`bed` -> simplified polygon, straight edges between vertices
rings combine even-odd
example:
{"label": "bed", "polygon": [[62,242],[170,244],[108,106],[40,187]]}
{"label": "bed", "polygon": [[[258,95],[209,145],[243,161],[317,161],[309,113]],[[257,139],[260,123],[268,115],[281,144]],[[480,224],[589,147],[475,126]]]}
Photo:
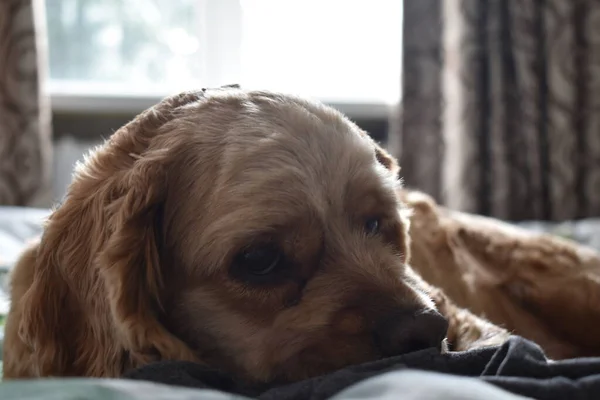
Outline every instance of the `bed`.
{"label": "bed", "polygon": [[[204,388],[177,388],[163,384],[124,380],[108,380],[71,379],[67,380],[45,380],[26,385],[20,382],[4,383],[0,385],[0,398],[26,398],[30,399],[41,398],[47,399],[51,398],[72,399],[78,398],[101,399],[115,398],[122,399],[161,399],[165,398],[182,399],[227,399],[244,398],[223,392]],[[311,392],[311,398],[359,399],[378,398],[391,398],[401,390],[406,399],[417,399],[435,398],[436,394],[444,393],[444,398],[465,398],[514,399],[523,398],[506,392],[480,380],[421,371],[408,370],[383,373],[352,385],[331,397],[320,397],[324,393]],[[43,221],[51,211],[46,209],[14,207],[0,207],[0,347],[2,343],[2,332],[4,320],[9,304],[6,289],[8,273],[27,244],[41,234]],[[518,224],[533,232],[543,232],[561,236],[600,250],[600,219],[586,219],[586,220],[551,223],[535,221],[525,222]],[[430,382],[429,386],[421,382]]]}

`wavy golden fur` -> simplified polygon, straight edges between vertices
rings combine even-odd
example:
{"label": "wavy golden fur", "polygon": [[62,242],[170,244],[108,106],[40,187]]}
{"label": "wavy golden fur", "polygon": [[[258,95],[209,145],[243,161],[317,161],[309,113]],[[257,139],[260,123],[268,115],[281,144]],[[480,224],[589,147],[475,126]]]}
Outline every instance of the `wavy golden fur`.
{"label": "wavy golden fur", "polygon": [[[40,242],[25,252],[14,271],[4,350],[4,378],[56,376],[118,377],[130,369],[158,360],[191,360],[217,367],[249,381],[292,381],[405,350],[430,345],[441,348],[448,324],[435,311],[434,301],[450,323],[448,336],[455,348],[463,349],[504,340],[506,332],[452,305],[441,291],[431,288],[408,268],[408,214],[398,198],[398,167],[394,159],[340,113],[319,103],[275,93],[225,87],[211,90],[184,93],[166,99],[122,128],[78,165],[65,200],[50,216]],[[277,249],[277,270],[266,277],[238,268],[240,251],[265,244]],[[390,325],[392,315],[401,322]]]}

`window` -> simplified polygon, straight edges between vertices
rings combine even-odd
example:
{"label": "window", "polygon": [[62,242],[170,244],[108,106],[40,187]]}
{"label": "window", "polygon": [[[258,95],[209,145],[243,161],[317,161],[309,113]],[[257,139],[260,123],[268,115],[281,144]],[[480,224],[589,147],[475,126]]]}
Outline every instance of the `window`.
{"label": "window", "polygon": [[384,105],[398,100],[400,87],[402,2],[397,0],[97,0],[46,0],[50,69],[49,90],[58,108],[143,108],[165,95],[184,89],[240,83],[246,87],[274,89],[316,97],[334,104],[357,105]]}

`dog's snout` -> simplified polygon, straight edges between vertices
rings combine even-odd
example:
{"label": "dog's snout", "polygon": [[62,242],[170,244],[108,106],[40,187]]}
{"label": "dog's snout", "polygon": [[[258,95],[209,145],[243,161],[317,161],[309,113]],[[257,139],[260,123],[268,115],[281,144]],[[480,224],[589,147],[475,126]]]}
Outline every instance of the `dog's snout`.
{"label": "dog's snout", "polygon": [[374,338],[375,344],[383,355],[387,357],[420,350],[428,348],[435,348],[440,349],[447,333],[448,327],[448,321],[438,312],[431,310],[426,311],[412,312],[398,312],[386,315],[377,321],[374,331]]}

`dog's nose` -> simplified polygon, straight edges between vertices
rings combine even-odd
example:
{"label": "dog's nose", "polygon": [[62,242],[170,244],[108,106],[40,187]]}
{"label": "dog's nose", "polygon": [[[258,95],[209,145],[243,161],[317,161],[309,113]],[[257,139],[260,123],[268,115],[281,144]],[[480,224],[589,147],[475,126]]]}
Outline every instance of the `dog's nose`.
{"label": "dog's nose", "polygon": [[448,326],[448,321],[438,312],[431,310],[426,311],[412,312],[396,312],[385,316],[376,322],[374,333],[374,338],[375,344],[379,349],[383,356],[387,357],[430,348],[434,348],[441,349],[442,343],[447,334]]}

